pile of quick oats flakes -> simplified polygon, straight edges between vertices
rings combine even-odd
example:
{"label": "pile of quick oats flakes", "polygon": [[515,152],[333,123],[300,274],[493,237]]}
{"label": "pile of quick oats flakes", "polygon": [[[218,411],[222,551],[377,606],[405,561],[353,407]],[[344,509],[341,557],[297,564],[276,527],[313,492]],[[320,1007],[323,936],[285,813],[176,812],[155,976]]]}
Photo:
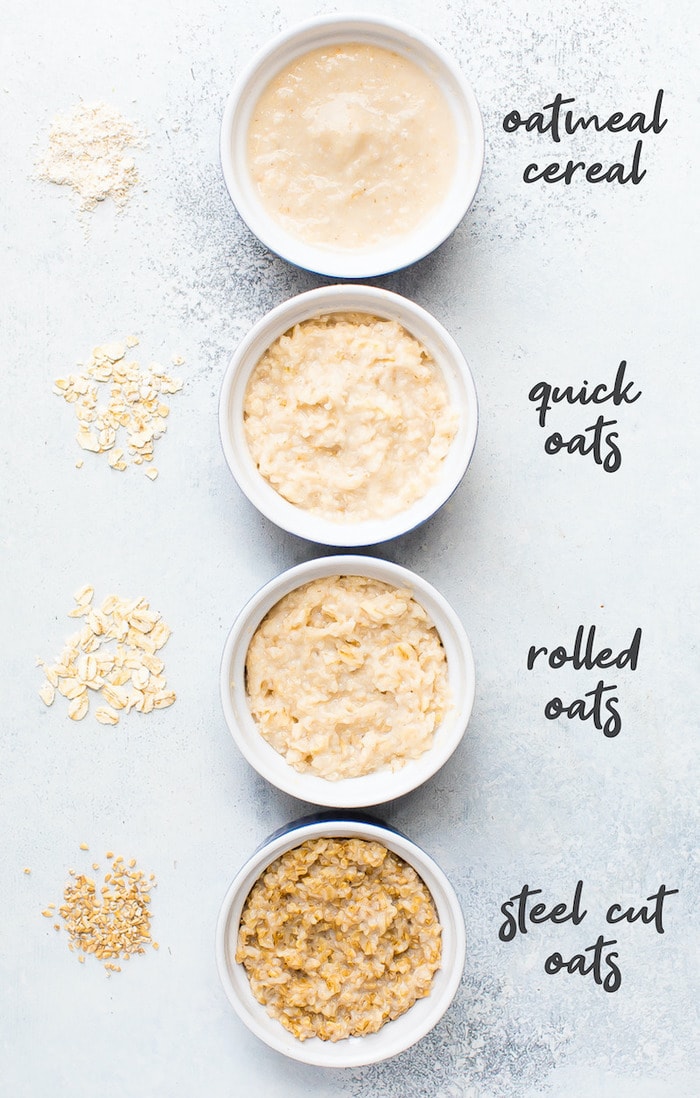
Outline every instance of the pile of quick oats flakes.
{"label": "pile of quick oats flakes", "polygon": [[110,594],[99,608],[93,604],[94,588],[87,584],[74,595],[76,605],[69,613],[69,617],[84,618],[83,628],[68,639],[61,654],[51,664],[41,659],[36,662],[43,668],[46,678],[38,693],[46,705],[52,705],[57,691],[68,700],[68,716],[75,721],[82,720],[88,712],[91,692],[103,702],[94,710],[97,721],[105,725],[118,725],[121,715],[134,709],[141,714],[171,706],[176,699],[175,692],[168,688],[164,674],[164,663],[157,654],[170,637],[171,631],[158,612],[152,610],[146,597],[129,600]]}
{"label": "pile of quick oats flakes", "polygon": [[[108,462],[112,469],[123,472],[130,462],[137,466],[147,462],[146,476],[154,481],[159,471],[152,465],[155,441],[165,433],[170,409],[164,398],[182,390],[182,381],[171,377],[156,363],[142,369],[137,361],[126,361],[127,350],[139,345],[136,336],[129,336],[125,341],[95,347],[87,363],[79,363],[80,372],[55,379],[53,391],[74,406],[78,425],[77,442],[84,451],[108,454]],[[107,403],[98,404],[98,389],[100,385],[108,386]],[[173,360],[174,365],[181,366],[184,360],[178,355]],[[122,434],[124,438],[123,448],[116,445]]]}

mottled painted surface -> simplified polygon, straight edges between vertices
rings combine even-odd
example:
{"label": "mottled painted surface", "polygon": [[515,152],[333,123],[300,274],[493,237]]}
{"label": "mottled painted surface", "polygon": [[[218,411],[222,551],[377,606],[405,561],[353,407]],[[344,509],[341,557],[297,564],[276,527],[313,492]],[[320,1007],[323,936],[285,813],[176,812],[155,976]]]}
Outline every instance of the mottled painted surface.
{"label": "mottled painted surface", "polygon": [[[329,1073],[286,1062],[247,1033],[227,1005],[215,971],[213,937],[218,905],[238,866],[265,835],[306,808],[269,787],[237,756],[218,703],[218,664],[227,628],[251,592],[277,572],[319,551],[273,528],[243,499],[224,465],[217,436],[217,399],[222,370],[239,336],[269,307],[322,281],[273,257],[251,237],[228,200],[218,167],[218,122],[235,72],[272,33],[334,5],[214,2],[21,4],[12,0],[4,15],[0,101],[4,118],[2,232],[9,274],[0,306],[3,324],[1,601],[4,608],[0,859],[5,895],[0,943],[0,1090],[12,1096],[300,1096],[647,1098],[695,1095],[700,1087],[693,1051],[693,854],[698,625],[698,395],[695,329],[698,233],[691,153],[698,117],[691,77],[698,18],[692,3],[473,0],[358,3],[356,9],[401,16],[433,35],[458,58],[484,109],[488,160],[472,212],[440,251],[413,268],[378,281],[430,308],[459,340],[478,382],[483,420],[474,461],[456,496],[427,526],[376,551],[425,574],[457,606],[473,643],[478,671],[477,705],[463,746],[426,788],[387,807],[384,815],[433,853],[463,900],[469,945],[465,977],[453,1007],[427,1040],[394,1061],[365,1070]],[[67,721],[65,705],[43,708],[34,658],[61,650],[72,592],[87,581],[97,593],[145,594],[176,631],[164,654],[178,700],[173,709],[111,728]],[[138,333],[144,361],[184,354],[185,393],[172,402],[170,430],[158,447],[159,481],[113,472],[88,453],[79,472],[72,416],[50,387],[93,343]],[[94,851],[121,850],[158,874],[153,904],[160,949],[109,981],[98,964],[79,965],[39,911],[59,893],[84,838]],[[645,180],[639,187],[522,184],[527,161],[555,157],[547,139],[501,129],[507,111],[531,112],[561,91],[588,112],[649,110],[662,86],[669,126],[644,141]],[[29,178],[52,117],[81,98],[108,100],[151,131],[150,147],[137,155],[145,186],[121,216],[100,208],[83,231],[70,194]],[[528,390],[537,382],[611,381],[622,358],[643,397],[619,413],[623,468],[608,476],[588,458],[546,455]],[[572,698],[595,685],[597,674],[525,667],[529,645],[570,644],[578,623],[597,624],[601,641],[619,650],[644,627],[638,670],[618,673],[622,733],[609,741],[588,722],[543,719],[542,706],[555,693]],[[550,951],[575,952],[596,941],[608,904],[643,901],[663,882],[680,892],[667,900],[664,936],[639,923],[618,929],[622,988],[608,995],[587,976],[543,973]],[[579,927],[543,925],[511,943],[499,943],[500,905],[527,882],[551,901],[568,899],[582,878],[587,918]],[[588,134],[575,145],[575,155],[611,162],[632,154],[632,135]],[[596,419],[579,408],[561,415],[567,431]]]}

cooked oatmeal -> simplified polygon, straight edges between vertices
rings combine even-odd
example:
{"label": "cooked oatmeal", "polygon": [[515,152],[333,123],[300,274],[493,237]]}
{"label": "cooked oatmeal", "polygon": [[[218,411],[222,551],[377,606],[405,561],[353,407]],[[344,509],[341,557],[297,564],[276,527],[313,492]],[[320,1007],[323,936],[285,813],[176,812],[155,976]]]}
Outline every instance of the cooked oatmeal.
{"label": "cooked oatmeal", "polygon": [[386,766],[394,770],[427,751],[450,703],[446,655],[437,630],[410,591],[366,576],[331,576],[312,581],[288,593],[266,615],[251,640],[246,659],[246,684],[248,705],[261,734],[296,770],[335,780],[368,774]]}
{"label": "cooked oatmeal", "polygon": [[428,995],[441,958],[441,929],[431,894],[414,869],[378,842],[352,838],[322,838],[310,840],[282,855],[265,870],[248,895],[241,917],[235,961],[244,965],[254,997],[300,1041],[313,1037],[334,1041],[375,1032],[386,1022],[400,1016],[419,999]]}
{"label": "cooked oatmeal", "polygon": [[325,45],[296,58],[271,80],[254,106],[248,134],[248,165],[255,188],[269,215],[289,232],[307,243],[338,249],[363,249],[399,239],[427,221],[448,194],[455,173],[458,141],[450,108],[436,80],[414,60],[371,43],[349,42]]}
{"label": "cooked oatmeal", "polygon": [[249,380],[244,401],[244,423],[247,445],[262,477],[287,501],[318,516],[337,522],[365,521],[400,513],[425,496],[435,482],[457,431],[458,415],[451,409],[444,375],[426,349],[396,321],[355,313],[337,313],[304,320],[274,341],[257,364]]}

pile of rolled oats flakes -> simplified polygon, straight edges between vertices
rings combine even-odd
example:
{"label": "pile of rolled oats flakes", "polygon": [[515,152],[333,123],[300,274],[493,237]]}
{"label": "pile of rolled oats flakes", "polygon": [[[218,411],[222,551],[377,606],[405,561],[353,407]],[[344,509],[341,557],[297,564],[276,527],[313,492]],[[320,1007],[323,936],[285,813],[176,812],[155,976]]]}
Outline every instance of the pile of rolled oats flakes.
{"label": "pile of rolled oats flakes", "polygon": [[[47,919],[61,918],[69,937],[68,949],[79,953],[79,962],[84,963],[86,955],[91,954],[103,962],[107,972],[120,972],[122,967],[115,961],[129,958],[135,954],[144,954],[147,944],[158,950],[160,944],[151,937],[150,891],[156,886],[154,873],[148,876],[138,868],[133,858],[127,863],[123,857],[108,851],[105,856],[111,863],[99,892],[95,879],[69,868],[69,879],[64,890],[64,903],[56,910],[56,904],[50,904],[41,913]],[[101,866],[93,862],[92,869],[96,872]],[[88,850],[87,843],[81,843],[81,850]],[[54,922],[54,929],[61,930],[61,924]]]}
{"label": "pile of rolled oats flakes", "polygon": [[91,690],[105,703],[95,709],[95,718],[104,725],[117,725],[122,714],[134,709],[141,714],[168,707],[176,700],[175,692],[169,689],[163,674],[164,665],[157,653],[169,639],[171,631],[158,612],[151,610],[146,598],[127,600],[114,595],[108,596],[99,608],[93,605],[94,588],[88,584],[74,595],[76,605],[67,616],[85,619],[82,629],[68,639],[60,656],[51,664],[40,659],[36,662],[44,669],[46,680],[38,693],[47,706],[52,704],[57,690],[69,701],[68,714],[73,721],[83,720],[88,711]]}
{"label": "pile of rolled oats flakes", "polygon": [[[183,386],[182,381],[172,378],[156,363],[142,369],[137,361],[126,361],[127,350],[138,345],[138,339],[131,335],[126,341],[95,347],[86,365],[79,362],[80,372],[55,379],[53,391],[74,406],[79,428],[76,438],[82,450],[98,453],[109,453],[108,463],[114,470],[123,471],[130,462],[137,465],[153,462],[155,441],[165,433],[170,409],[163,397],[179,392]],[[107,403],[98,404],[98,387],[102,384],[109,386]],[[154,481],[158,475],[157,469],[149,464],[145,474]],[[121,431],[125,436],[125,449],[116,446]],[[174,365],[182,365],[183,361],[179,356],[173,359]]]}

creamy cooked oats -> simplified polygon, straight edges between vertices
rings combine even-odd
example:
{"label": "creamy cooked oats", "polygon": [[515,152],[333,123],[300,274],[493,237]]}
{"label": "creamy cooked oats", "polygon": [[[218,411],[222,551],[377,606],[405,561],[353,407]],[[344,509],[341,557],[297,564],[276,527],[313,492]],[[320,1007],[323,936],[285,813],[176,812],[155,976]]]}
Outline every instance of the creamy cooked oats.
{"label": "creamy cooked oats", "polygon": [[387,517],[405,510],[427,493],[437,478],[458,428],[458,416],[449,404],[448,390],[442,372],[423,345],[396,321],[359,313],[336,313],[304,320],[277,339],[266,351],[251,374],[244,400],[244,423],[247,445],[260,473],[281,496],[300,508],[327,519],[346,522]]}
{"label": "creamy cooked oats", "polygon": [[295,59],[269,83],[254,107],[248,133],[248,166],[261,201],[272,218],[305,243],[355,250],[380,244],[409,233],[428,218],[446,196],[455,173],[457,140],[452,113],[440,88],[419,65],[397,53],[371,44],[348,43],[321,47]]}
{"label": "creamy cooked oats", "polygon": [[262,736],[297,770],[332,780],[365,775],[387,766],[394,770],[427,751],[450,703],[446,655],[436,628],[409,590],[363,576],[332,576],[315,580],[285,595],[267,614],[252,637],[246,660],[246,685],[249,708]]}
{"label": "creamy cooked oats", "polygon": [[386,1022],[402,1015],[420,998],[427,996],[441,959],[441,929],[431,894],[415,870],[379,842],[352,838],[320,838],[307,841],[273,861],[257,881],[246,900],[238,932],[236,961],[244,965],[254,997],[300,1041],[313,1037],[334,1041],[375,1032]]}

